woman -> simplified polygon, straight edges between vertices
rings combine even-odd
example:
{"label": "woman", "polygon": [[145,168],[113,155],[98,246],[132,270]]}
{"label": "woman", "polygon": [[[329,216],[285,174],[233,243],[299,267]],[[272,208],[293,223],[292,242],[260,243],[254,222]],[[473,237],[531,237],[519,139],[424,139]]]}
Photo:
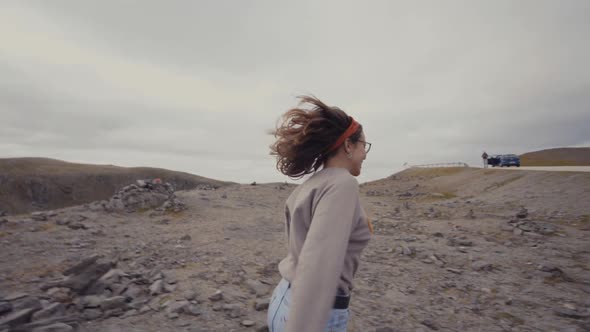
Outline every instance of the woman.
{"label": "woman", "polygon": [[288,255],[278,264],[282,279],[273,292],[268,313],[268,324],[270,331],[304,332],[323,331],[346,331],[349,314],[348,307],[353,278],[358,266],[361,252],[369,241],[372,231],[372,226],[360,204],[358,182],[354,177],[360,175],[362,164],[371,146],[365,139],[362,126],[339,108],[327,106],[315,97],[303,96],[300,103],[310,105],[310,109],[294,108],[284,114],[282,124],[278,126],[274,134],[277,140],[271,147],[271,155],[277,155],[277,169],[291,178],[300,178],[307,174],[314,174],[295,189],[286,201],[285,210]]}

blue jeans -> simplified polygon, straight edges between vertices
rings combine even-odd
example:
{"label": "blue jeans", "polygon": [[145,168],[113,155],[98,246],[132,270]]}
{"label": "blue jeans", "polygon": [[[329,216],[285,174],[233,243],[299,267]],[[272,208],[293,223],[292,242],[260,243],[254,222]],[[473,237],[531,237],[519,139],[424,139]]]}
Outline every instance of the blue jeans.
{"label": "blue jeans", "polygon": [[[267,321],[269,330],[271,332],[281,332],[285,330],[287,318],[288,320],[289,307],[291,300],[291,289],[287,280],[282,279],[273,292],[269,306]],[[332,309],[330,313],[330,318],[325,330],[327,332],[346,332],[349,315],[349,309]]]}

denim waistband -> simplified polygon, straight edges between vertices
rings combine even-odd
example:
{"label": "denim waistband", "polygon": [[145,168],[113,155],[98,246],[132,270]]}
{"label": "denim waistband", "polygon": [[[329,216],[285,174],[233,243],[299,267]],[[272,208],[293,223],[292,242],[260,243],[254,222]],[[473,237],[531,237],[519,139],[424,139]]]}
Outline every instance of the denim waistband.
{"label": "denim waistband", "polygon": [[[346,309],[349,307],[350,299],[351,296],[345,292],[342,288],[338,288],[337,293],[334,300],[333,309]],[[288,286],[287,287],[289,290],[291,287],[291,283],[287,281]]]}

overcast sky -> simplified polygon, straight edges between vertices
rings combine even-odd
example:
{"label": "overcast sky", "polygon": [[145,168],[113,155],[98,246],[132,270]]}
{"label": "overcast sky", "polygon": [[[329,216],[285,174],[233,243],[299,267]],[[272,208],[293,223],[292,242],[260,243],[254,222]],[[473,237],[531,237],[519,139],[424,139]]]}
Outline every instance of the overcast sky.
{"label": "overcast sky", "polygon": [[460,161],[479,166],[482,150],[491,153],[520,153],[554,147],[590,145],[590,0],[474,1],[222,1],[17,1],[0,1],[0,157],[40,156],[87,163],[161,167],[218,179],[245,183],[289,180],[275,169],[275,161],[268,153],[273,137],[267,133],[286,110],[297,105],[296,95],[309,93],[348,112],[362,123],[373,148],[363,166],[360,182],[383,178],[400,170],[404,162],[411,164]]}

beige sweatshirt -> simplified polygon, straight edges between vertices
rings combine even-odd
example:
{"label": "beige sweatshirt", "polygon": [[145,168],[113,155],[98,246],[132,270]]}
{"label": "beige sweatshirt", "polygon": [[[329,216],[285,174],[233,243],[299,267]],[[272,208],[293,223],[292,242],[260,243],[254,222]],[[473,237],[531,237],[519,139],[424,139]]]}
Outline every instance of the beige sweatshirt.
{"label": "beige sweatshirt", "polygon": [[286,332],[303,332],[324,331],[338,287],[350,293],[353,287],[352,281],[358,267],[361,253],[371,237],[366,215],[360,204],[358,181],[344,168],[326,168],[317,172],[294,190],[287,200],[285,205],[286,231],[288,239],[288,255],[279,264],[279,270],[282,276],[291,283],[292,297]]}

